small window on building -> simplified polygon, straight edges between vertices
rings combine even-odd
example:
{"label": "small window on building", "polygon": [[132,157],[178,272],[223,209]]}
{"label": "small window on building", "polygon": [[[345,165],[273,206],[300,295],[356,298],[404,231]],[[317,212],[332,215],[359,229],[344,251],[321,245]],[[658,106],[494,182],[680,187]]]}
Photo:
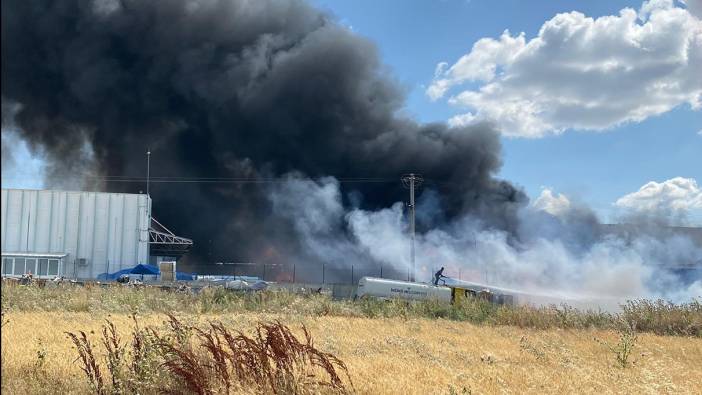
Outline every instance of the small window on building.
{"label": "small window on building", "polygon": [[31,274],[36,274],[36,266],[37,260],[33,258],[29,259],[26,259],[26,265],[24,274],[33,273]]}
{"label": "small window on building", "polygon": [[48,275],[48,259],[39,259],[39,266],[37,271],[37,275],[40,276],[44,276]]}
{"label": "small window on building", "polygon": [[2,263],[3,267],[2,270],[2,274],[5,275],[10,275],[12,274],[13,266],[13,259],[11,258],[3,258]]}
{"label": "small window on building", "polygon": [[25,273],[25,258],[15,258],[14,263],[14,269],[13,274],[16,275],[21,275]]}
{"label": "small window on building", "polygon": [[53,276],[57,276],[59,272],[59,260],[55,259],[50,259],[49,262],[48,271],[48,275]]}

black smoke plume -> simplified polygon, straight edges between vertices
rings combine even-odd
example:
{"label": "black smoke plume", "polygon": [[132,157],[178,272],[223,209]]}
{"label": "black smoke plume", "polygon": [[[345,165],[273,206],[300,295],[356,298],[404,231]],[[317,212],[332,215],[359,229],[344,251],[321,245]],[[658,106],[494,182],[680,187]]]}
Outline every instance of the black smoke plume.
{"label": "black smoke plume", "polygon": [[275,215],[266,196],[270,183],[293,171],[313,179],[331,175],[340,179],[345,203],[375,210],[405,198],[399,175],[417,171],[427,179],[426,186],[437,190],[442,210],[449,218],[473,212],[489,227],[513,231],[515,212],[525,199],[522,192],[506,182],[492,178],[501,165],[499,136],[489,124],[453,129],[440,124],[420,124],[401,115],[405,94],[379,61],[375,45],[336,23],[333,18],[300,1],[71,0],[53,1],[2,0],[2,101],[20,106],[13,119],[30,148],[47,156],[47,186],[59,186],[76,176],[85,177],[87,187],[130,192],[144,190],[143,183],[104,181],[104,176],[145,176],[145,149],[152,149],[151,175],[158,177],[182,177],[237,178],[246,182],[153,183],[154,215],[179,234],[193,238],[197,246],[189,258],[190,265],[214,261],[309,262],[289,220]]}

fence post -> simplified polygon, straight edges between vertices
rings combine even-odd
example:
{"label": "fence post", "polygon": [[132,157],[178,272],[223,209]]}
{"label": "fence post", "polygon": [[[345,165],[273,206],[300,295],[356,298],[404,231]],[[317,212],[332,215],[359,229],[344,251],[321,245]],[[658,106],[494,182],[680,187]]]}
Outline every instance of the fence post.
{"label": "fence post", "polygon": [[354,282],[354,265],[351,265],[351,284],[355,283]]}
{"label": "fence post", "polygon": [[293,283],[295,283],[296,279],[296,264],[293,264]]}
{"label": "fence post", "polygon": [[380,278],[383,278],[383,266],[381,262],[380,267]]}
{"label": "fence post", "polygon": [[262,280],[265,281],[266,268],[266,264],[264,262],[263,266],[263,269]]}
{"label": "fence post", "polygon": [[324,285],[325,281],[325,262],[323,262],[322,267],[323,265],[322,270],[322,282]]}

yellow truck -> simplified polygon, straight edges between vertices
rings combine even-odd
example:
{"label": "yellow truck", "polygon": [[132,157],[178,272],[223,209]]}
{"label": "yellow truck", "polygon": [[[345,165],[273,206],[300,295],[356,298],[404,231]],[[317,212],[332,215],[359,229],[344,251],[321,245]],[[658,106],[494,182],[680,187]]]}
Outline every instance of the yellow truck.
{"label": "yellow truck", "polygon": [[514,305],[514,296],[509,294],[495,293],[488,289],[477,289],[477,287],[469,286],[465,286],[451,285],[451,299],[452,303],[458,303],[468,298],[477,298],[493,303],[503,305]]}

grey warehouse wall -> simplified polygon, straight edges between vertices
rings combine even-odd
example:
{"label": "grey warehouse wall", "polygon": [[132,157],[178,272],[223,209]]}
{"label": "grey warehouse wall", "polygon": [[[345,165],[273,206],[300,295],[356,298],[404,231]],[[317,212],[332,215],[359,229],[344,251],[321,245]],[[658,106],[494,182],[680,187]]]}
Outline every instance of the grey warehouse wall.
{"label": "grey warehouse wall", "polygon": [[148,263],[149,215],[151,208],[151,199],[145,194],[132,194],[43,190],[2,189],[1,200],[1,247],[3,255],[19,253],[65,253],[63,273],[66,277],[93,278],[106,271],[113,272],[142,263]]}

